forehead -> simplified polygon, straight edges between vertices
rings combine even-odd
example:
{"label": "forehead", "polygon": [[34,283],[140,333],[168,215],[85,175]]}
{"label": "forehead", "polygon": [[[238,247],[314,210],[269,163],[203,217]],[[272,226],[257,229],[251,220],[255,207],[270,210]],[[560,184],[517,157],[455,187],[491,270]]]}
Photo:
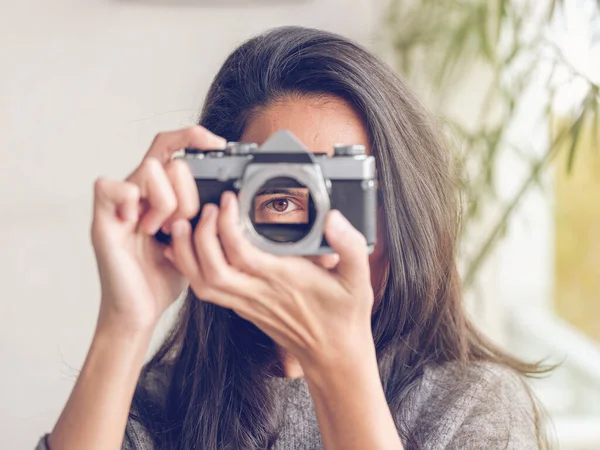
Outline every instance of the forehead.
{"label": "forehead", "polygon": [[281,99],[266,107],[259,109],[250,119],[242,136],[242,140],[248,142],[255,142],[260,145],[278,130],[289,130],[311,151],[317,153],[332,153],[335,144],[363,144],[369,150],[368,133],[360,117],[347,101],[331,96],[320,97],[296,96],[290,96]]}

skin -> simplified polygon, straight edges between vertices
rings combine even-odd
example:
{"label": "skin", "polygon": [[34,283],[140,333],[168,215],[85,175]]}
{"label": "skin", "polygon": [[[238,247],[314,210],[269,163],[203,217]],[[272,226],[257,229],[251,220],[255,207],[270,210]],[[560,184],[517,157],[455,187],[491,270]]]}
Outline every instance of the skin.
{"label": "skin", "polygon": [[[223,148],[225,141],[198,127],[158,135],[138,169],[124,181],[100,179],[96,182],[92,240],[96,254],[102,290],[100,314],[94,338],[80,376],[49,440],[52,449],[120,449],[131,401],[153,329],[161,315],[188,283],[198,297],[228,308],[257,325],[279,345],[287,376],[305,376],[314,402],[323,442],[326,449],[403,449],[380,383],[371,328],[371,315],[374,302],[373,286],[379,288],[386,261],[382,242],[371,256],[367,255],[364,237],[348,223],[340,213],[332,210],[326,218],[325,234],[336,254],[318,258],[280,257],[259,251],[246,240],[239,225],[237,199],[233,193],[224,193],[220,206],[205,205],[198,227],[193,232],[187,220],[198,212],[199,201],[195,185],[187,166],[171,159],[171,154],[182,147]],[[248,125],[243,140],[261,143],[279,129],[289,129],[312,151],[329,152],[335,143],[368,143],[366,131],[358,116],[346,102],[332,97],[316,99],[295,97],[284,99],[257,113]],[[163,247],[151,237],[161,228],[172,231],[173,247]]]}

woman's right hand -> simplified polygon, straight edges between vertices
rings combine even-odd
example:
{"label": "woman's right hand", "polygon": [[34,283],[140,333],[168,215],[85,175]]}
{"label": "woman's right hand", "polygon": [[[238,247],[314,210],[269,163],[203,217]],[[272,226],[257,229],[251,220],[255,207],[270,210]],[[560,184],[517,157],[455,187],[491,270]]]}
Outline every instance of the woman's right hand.
{"label": "woman's right hand", "polygon": [[101,302],[99,324],[109,323],[133,331],[147,331],[153,329],[163,312],[174,302],[185,287],[185,280],[164,255],[165,246],[154,239],[154,234],[160,229],[168,231],[170,224],[178,218],[191,218],[198,213],[200,202],[195,182],[186,163],[170,158],[175,151],[188,147],[204,149],[225,147],[226,141],[198,125],[186,129],[158,134],[140,165],[125,181],[98,179],[95,186],[94,216],[92,226],[92,241],[96,256],[101,285]]}

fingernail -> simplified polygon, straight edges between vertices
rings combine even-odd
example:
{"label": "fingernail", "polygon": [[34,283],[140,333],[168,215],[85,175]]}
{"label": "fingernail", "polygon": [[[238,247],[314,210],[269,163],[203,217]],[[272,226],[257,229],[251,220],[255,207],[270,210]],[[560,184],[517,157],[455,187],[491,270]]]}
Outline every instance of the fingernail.
{"label": "fingernail", "polygon": [[202,217],[206,219],[210,218],[214,213],[216,210],[216,208],[214,204],[207,204],[203,207],[202,211],[201,216]]}

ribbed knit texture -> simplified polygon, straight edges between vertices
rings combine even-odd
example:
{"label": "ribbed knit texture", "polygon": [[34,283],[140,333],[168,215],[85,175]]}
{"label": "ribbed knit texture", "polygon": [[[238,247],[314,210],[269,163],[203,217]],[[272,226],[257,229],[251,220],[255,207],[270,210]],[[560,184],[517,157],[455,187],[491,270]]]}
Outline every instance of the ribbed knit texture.
{"label": "ribbed knit texture", "polygon": [[318,424],[315,413],[314,406],[305,378],[288,379],[282,378],[275,378],[271,380],[274,388],[279,392],[283,408],[282,413],[282,421],[279,436],[271,450],[282,450],[321,449],[322,447]]}
{"label": "ribbed knit texture", "polygon": [[[427,368],[417,388],[413,390],[403,415],[406,426],[417,438],[424,450],[532,450],[538,448],[533,413],[533,403],[522,379],[511,371],[491,364],[474,364],[465,373],[454,364],[443,365]],[[280,435],[271,450],[323,450],[321,438],[312,400],[306,381],[302,378],[292,379],[276,378],[271,380],[281,402],[281,416]],[[138,421],[130,420],[127,427],[127,437],[123,445],[123,450],[153,450],[152,439]],[[48,450],[42,439],[35,450]]]}

